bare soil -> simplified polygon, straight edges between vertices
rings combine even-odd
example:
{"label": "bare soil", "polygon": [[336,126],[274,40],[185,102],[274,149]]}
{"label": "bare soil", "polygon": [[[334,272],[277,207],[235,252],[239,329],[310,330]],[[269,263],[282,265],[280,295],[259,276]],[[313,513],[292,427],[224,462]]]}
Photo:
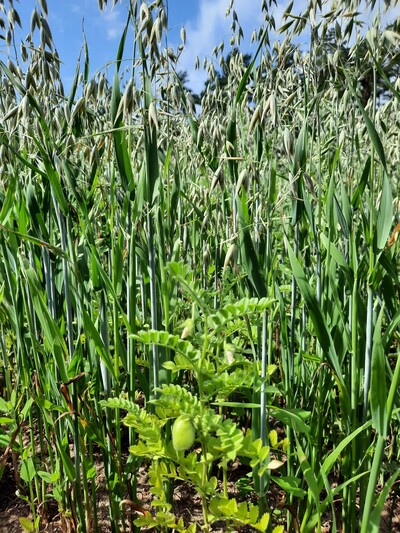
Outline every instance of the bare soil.
{"label": "bare soil", "polygon": [[[32,519],[30,506],[17,495],[17,488],[12,465],[8,463],[0,483],[0,533],[25,533],[18,519],[22,517]],[[178,482],[175,487],[173,497],[175,515],[183,518],[186,524],[199,523],[198,531],[201,531],[200,526],[202,519],[201,503],[200,498],[193,488],[187,484]],[[74,527],[59,515],[56,502],[50,500],[41,516],[40,525],[40,532],[59,533],[74,533]],[[380,533],[400,533],[400,494],[397,495],[388,500],[382,518]],[[99,528],[102,533],[110,533],[109,505],[106,491],[98,490],[98,506]],[[242,500],[252,500],[252,494],[245,496],[239,491],[237,482],[245,475],[246,469],[239,464],[235,464],[230,474],[231,478],[229,482],[229,496]],[[145,469],[141,468],[138,478],[138,500],[141,508],[149,510],[152,496],[149,491],[147,475]],[[291,510],[285,504],[285,494],[276,487],[272,487],[271,492],[268,497],[269,502],[274,502],[273,507]],[[126,532],[130,531],[129,522],[136,517],[135,510],[126,504],[125,508],[126,518]],[[332,515],[327,512],[322,529],[323,533],[331,532]],[[104,475],[99,465],[96,480],[97,487],[104,485]],[[214,525],[213,533],[221,533],[225,532],[224,523]],[[336,522],[340,525],[340,499],[337,503]],[[252,527],[239,528],[240,533],[245,533],[255,531]]]}

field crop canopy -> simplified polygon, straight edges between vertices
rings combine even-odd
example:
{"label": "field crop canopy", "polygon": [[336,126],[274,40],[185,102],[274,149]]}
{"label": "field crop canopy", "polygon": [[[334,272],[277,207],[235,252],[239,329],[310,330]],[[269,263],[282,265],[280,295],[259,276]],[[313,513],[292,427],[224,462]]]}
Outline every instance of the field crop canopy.
{"label": "field crop canopy", "polygon": [[84,33],[75,75],[67,84],[62,78],[50,3],[37,0],[30,22],[19,15],[19,2],[0,0],[0,480],[0,524],[28,532],[53,531],[95,533],[139,531],[182,532],[379,532],[400,528],[400,238],[400,23],[398,2],[309,0],[305,2],[254,1],[254,21],[261,21],[251,37],[245,35],[233,0],[225,5],[232,32],[230,42],[220,43],[204,58],[191,58],[207,79],[199,95],[179,63],[191,36],[182,28],[177,46],[169,38],[169,14],[176,8],[173,1],[99,0],[92,10],[118,8],[126,13],[115,58],[91,77],[89,46]]}

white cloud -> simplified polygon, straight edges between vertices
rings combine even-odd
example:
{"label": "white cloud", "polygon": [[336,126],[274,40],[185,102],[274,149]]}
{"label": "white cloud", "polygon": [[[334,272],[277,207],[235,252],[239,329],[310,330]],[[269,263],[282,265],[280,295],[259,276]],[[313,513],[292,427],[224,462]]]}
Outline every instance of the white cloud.
{"label": "white cloud", "polygon": [[[202,70],[196,71],[194,67],[195,59],[198,55],[201,66],[205,57],[210,58],[212,49],[223,41],[225,42],[225,53],[228,53],[230,45],[232,14],[227,18],[226,11],[229,5],[229,0],[200,0],[200,7],[197,16],[194,21],[189,21],[185,26],[187,37],[187,43],[180,59],[179,68],[187,71],[192,89],[196,92],[201,92],[208,74]],[[262,22],[262,15],[260,7],[260,0],[236,0],[234,7],[243,30],[245,43],[249,43],[252,31],[259,27]]]}
{"label": "white cloud", "polygon": [[100,17],[101,23],[104,27],[106,34],[107,40],[114,40],[121,37],[126,21],[126,15],[121,13],[121,11],[115,8],[109,8],[104,11]]}
{"label": "white cloud", "polygon": [[[185,24],[187,39],[185,48],[180,58],[179,69],[187,72],[191,89],[195,92],[200,93],[208,76],[202,68],[204,58],[211,59],[211,51],[224,40],[225,46],[224,55],[228,53],[230,49],[232,14],[227,18],[226,11],[229,5],[229,0],[200,0],[197,15]],[[243,52],[255,52],[255,45],[250,46],[250,39],[253,31],[259,29],[263,22],[263,15],[261,9],[261,0],[235,0],[234,7],[244,34],[244,39],[240,47]],[[277,5],[271,11],[277,29],[281,26],[283,13],[289,1],[280,0]],[[362,2],[359,9],[360,18],[364,23],[364,27],[361,33],[365,34],[366,29],[371,25],[373,17],[377,10],[377,7],[371,15]],[[381,28],[385,26],[399,16],[398,8],[390,8],[387,13],[381,15]],[[307,4],[307,0],[295,0],[292,11],[295,15],[305,11]],[[294,42],[298,44],[308,42],[309,36],[309,27],[307,27],[301,36],[296,38]],[[276,39],[281,40],[280,36],[274,34],[269,36],[272,44]],[[199,57],[200,70],[195,70],[195,58]],[[214,65],[217,70],[218,65]]]}
{"label": "white cloud", "polygon": [[72,13],[77,14],[81,14],[82,12],[82,6],[78,4],[73,4],[71,7],[71,9]]}

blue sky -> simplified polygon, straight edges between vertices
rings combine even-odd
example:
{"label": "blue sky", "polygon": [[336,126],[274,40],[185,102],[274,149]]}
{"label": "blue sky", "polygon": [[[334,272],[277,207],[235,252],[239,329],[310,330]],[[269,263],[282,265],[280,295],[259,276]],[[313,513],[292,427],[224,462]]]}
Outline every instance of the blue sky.
{"label": "blue sky", "polygon": [[[90,66],[91,74],[114,60],[119,41],[126,19],[126,3],[122,0],[113,9],[108,8],[101,14],[98,5],[98,0],[47,0],[49,14],[48,19],[58,53],[63,62],[62,73],[64,84],[67,89],[74,74],[77,60],[83,42],[82,25],[83,20],[90,53]],[[187,39],[185,50],[182,54],[179,69],[188,71],[191,89],[201,92],[206,76],[204,72],[195,70],[194,65],[197,54],[201,65],[205,56],[209,57],[214,46],[225,40],[227,45],[225,49],[229,52],[230,26],[233,17],[228,18],[224,16],[230,0],[169,0],[168,4],[169,36],[170,44],[177,46],[180,42],[180,30],[183,25],[186,29]],[[249,43],[252,31],[257,28],[262,20],[260,6],[262,0],[235,0],[235,8],[245,35],[244,43]],[[23,26],[22,37],[28,33],[31,14],[36,4],[36,0],[20,0],[15,6],[22,20]],[[245,49],[251,49],[248,44]]]}
{"label": "blue sky", "polygon": [[[74,74],[77,60],[83,42],[82,25],[83,20],[90,53],[90,66],[91,74],[104,67],[115,59],[116,52],[127,14],[126,2],[122,0],[113,9],[108,8],[101,14],[98,5],[98,0],[47,0],[49,15],[48,19],[56,47],[63,62],[62,73],[64,84],[67,90]],[[187,39],[185,50],[182,54],[179,68],[188,72],[191,89],[200,93],[207,75],[201,70],[196,72],[194,65],[196,56],[199,56],[201,66],[204,57],[209,57],[213,48],[223,40],[226,42],[225,51],[229,51],[230,28],[232,17],[226,18],[225,14],[230,0],[168,0],[169,38],[170,45],[175,46],[180,43],[180,30],[183,25],[186,29]],[[235,0],[234,6],[244,33],[243,50],[251,52],[250,39],[253,30],[258,28],[262,22],[261,0]],[[31,14],[36,4],[36,0],[20,0],[15,6],[23,22],[23,36],[28,33]],[[274,13],[278,25],[288,0],[279,1]],[[299,12],[305,8],[307,0],[295,0],[293,11]]]}

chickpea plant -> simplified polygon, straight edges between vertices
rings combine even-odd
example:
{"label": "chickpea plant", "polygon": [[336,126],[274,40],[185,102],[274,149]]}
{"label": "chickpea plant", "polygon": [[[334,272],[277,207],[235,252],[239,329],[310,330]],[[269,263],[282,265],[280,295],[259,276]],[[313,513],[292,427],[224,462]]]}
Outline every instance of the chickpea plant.
{"label": "chickpea plant", "polygon": [[[173,513],[166,489],[166,482],[172,480],[184,482],[192,486],[201,497],[204,525],[206,532],[214,522],[222,521],[226,522],[226,531],[232,531],[240,525],[249,525],[259,531],[266,531],[270,521],[270,513],[265,513],[259,516],[259,506],[246,502],[239,502],[234,498],[229,498],[226,484],[221,487],[212,467],[225,468],[238,457],[248,459],[252,467],[264,462],[272,448],[272,441],[268,446],[263,446],[260,439],[253,441],[250,429],[246,434],[230,419],[215,413],[213,409],[205,406],[196,397],[179,385],[165,385],[158,391],[159,395],[152,403],[156,409],[154,414],[123,398],[116,398],[101,402],[104,407],[123,409],[128,412],[123,421],[126,426],[134,428],[137,434],[137,444],[130,447],[130,452],[136,457],[141,457],[149,461],[148,472],[151,492],[153,496],[152,507],[157,510],[154,514],[146,513],[135,521],[137,527],[161,528],[167,526],[181,532],[196,532],[196,525],[192,524],[186,528],[181,518],[177,520]],[[274,448],[278,453],[285,446],[285,442],[276,442],[273,434]],[[170,420],[173,420],[171,439],[165,429]],[[266,467],[271,469],[281,465],[272,460]],[[279,526],[272,530],[276,533],[284,530]]]}
{"label": "chickpea plant", "polygon": [[[174,356],[162,366],[171,373],[171,383],[162,385],[155,392],[155,397],[147,402],[147,410],[121,397],[102,401],[103,407],[122,409],[128,411],[122,423],[136,431],[137,442],[129,448],[134,456],[147,460],[152,503],[155,513],[147,513],[134,521],[137,527],[161,528],[166,526],[177,531],[196,532],[196,525],[192,524],[186,528],[182,520],[174,517],[168,486],[170,481],[181,481],[194,488],[202,500],[203,527],[206,532],[216,522],[223,521],[228,532],[240,526],[249,525],[260,532],[270,530],[271,515],[269,511],[246,501],[238,502],[235,498],[229,497],[227,473],[231,464],[238,459],[249,466],[255,478],[282,466],[283,462],[271,458],[271,449],[277,457],[287,450],[287,438],[279,441],[276,431],[271,431],[269,438],[255,438],[251,429],[243,430],[240,417],[231,418],[229,401],[237,396],[242,402],[230,402],[239,407],[252,399],[254,393],[261,385],[257,365],[240,353],[249,342],[248,316],[258,314],[273,304],[272,299],[244,299],[228,303],[215,312],[211,311],[200,295],[195,300],[199,307],[198,320],[192,320],[191,330],[180,336],[156,330],[140,331],[134,335],[135,340],[145,346],[156,345],[170,351]],[[194,294],[194,287],[179,264],[169,265],[188,293]],[[268,367],[268,380],[275,373],[276,365]],[[279,388],[271,384],[269,390],[279,394]],[[222,482],[218,481],[216,473],[222,473]],[[279,526],[274,529],[275,533],[282,530]]]}

